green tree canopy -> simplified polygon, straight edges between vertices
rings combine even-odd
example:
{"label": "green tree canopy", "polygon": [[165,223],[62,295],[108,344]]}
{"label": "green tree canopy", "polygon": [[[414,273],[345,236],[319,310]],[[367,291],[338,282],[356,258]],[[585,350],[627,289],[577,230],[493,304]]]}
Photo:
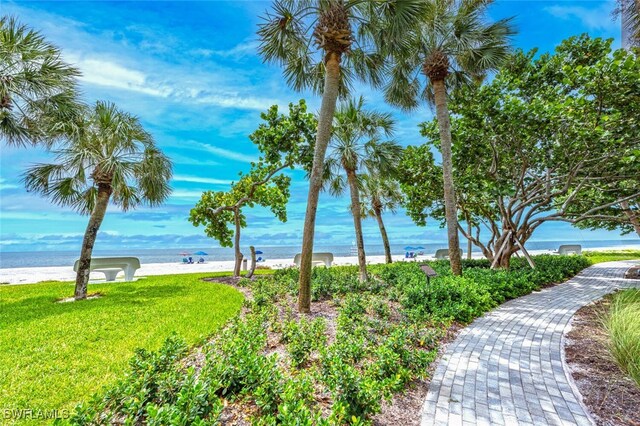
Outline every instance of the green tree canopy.
{"label": "green tree canopy", "polygon": [[[457,117],[452,121],[453,149],[456,183],[461,190],[458,205],[461,217],[474,225],[473,234],[460,227],[461,232],[479,246],[491,260],[500,246],[506,243],[506,252],[500,263],[505,267],[517,247],[509,236],[509,230],[524,244],[541,224],[552,221],[578,223],[588,220],[620,220],[606,214],[609,209],[626,201],[637,204],[640,162],[634,153],[640,148],[637,112],[640,108],[640,61],[637,54],[623,50],[611,51],[611,40],[593,39],[585,35],[565,40],[553,53],[536,57],[536,52],[517,52],[492,82],[477,88],[460,90],[452,97],[451,108]],[[402,168],[413,178],[402,185],[408,198],[408,211],[417,223],[423,223],[428,214],[443,219],[442,197],[437,188],[438,182],[429,178],[437,167],[428,148],[423,147],[407,150]],[[422,125],[422,132],[435,147],[439,145],[439,134],[435,121]],[[480,238],[480,230],[488,231],[489,237]]]}
{"label": "green tree canopy", "polygon": [[49,142],[69,133],[71,128],[70,124],[78,122],[83,112],[77,98],[76,78],[80,75],[79,71],[62,60],[60,50],[45,40],[41,34],[19,23],[15,17],[0,17],[0,140],[12,145],[23,146],[40,142]]}
{"label": "green tree canopy", "polygon": [[235,261],[234,275],[239,275],[243,255],[240,251],[240,236],[241,228],[247,227],[246,216],[241,210],[245,207],[251,208],[258,205],[268,208],[282,223],[287,221],[286,205],[289,198],[290,177],[282,173],[286,169],[292,169],[297,165],[309,171],[312,157],[317,123],[312,113],[307,113],[305,101],[301,100],[298,104],[289,104],[289,115],[279,114],[277,106],[273,106],[265,113],[260,114],[263,121],[250,137],[251,141],[256,144],[261,153],[259,160],[251,165],[251,169],[245,174],[241,173],[238,181],[232,183],[229,191],[206,191],[191,212],[189,220],[196,226],[204,225],[206,235],[215,239],[224,247],[235,247]]}

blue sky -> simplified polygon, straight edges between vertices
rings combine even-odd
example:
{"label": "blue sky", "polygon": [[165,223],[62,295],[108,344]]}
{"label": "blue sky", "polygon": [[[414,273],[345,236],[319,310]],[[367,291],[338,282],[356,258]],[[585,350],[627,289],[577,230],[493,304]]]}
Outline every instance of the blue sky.
{"label": "blue sky", "polygon": [[[124,213],[113,208],[107,213],[96,247],[106,249],[122,247],[145,248],[217,247],[217,243],[203,237],[203,230],[195,228],[187,221],[188,213],[204,190],[223,190],[258,154],[248,136],[259,124],[259,113],[273,104],[284,106],[305,97],[312,111],[319,109],[319,98],[308,93],[295,93],[287,87],[277,66],[263,64],[257,53],[256,27],[270,3],[261,1],[135,2],[60,1],[52,2],[16,2],[0,0],[0,13],[17,16],[24,23],[38,30],[63,50],[65,59],[80,68],[83,97],[88,103],[100,99],[114,102],[121,108],[137,115],[174,163],[173,194],[164,206]],[[2,146],[0,165],[0,250],[77,250],[88,219],[26,192],[19,182],[19,176],[28,164],[49,160],[49,155],[37,149],[21,149]],[[586,32],[594,36],[613,37],[619,47],[619,24],[610,18],[613,2],[593,1],[498,1],[489,11],[493,19],[515,15],[519,34],[514,40],[515,46],[526,49],[537,47],[542,51],[552,50],[563,38]],[[288,222],[283,225],[262,209],[247,210],[249,226],[244,232],[242,244],[279,245],[299,245],[306,201],[307,185],[301,173],[292,171],[293,180]],[[353,226],[346,198],[336,199],[325,194],[321,197],[317,223],[316,244],[349,244],[353,239]],[[433,220],[424,228],[416,227],[401,210],[396,216],[387,216],[386,221],[393,244],[444,242],[445,234]],[[398,121],[395,139],[405,146],[421,143],[416,124],[432,117],[432,111],[426,106],[410,114],[401,113],[385,105],[380,94],[363,87],[361,91],[373,107],[392,112]],[[558,223],[541,227],[533,239],[570,241],[620,239],[618,233],[603,231],[579,231],[566,224]],[[367,244],[378,244],[379,236],[375,221],[366,221],[364,228]]]}

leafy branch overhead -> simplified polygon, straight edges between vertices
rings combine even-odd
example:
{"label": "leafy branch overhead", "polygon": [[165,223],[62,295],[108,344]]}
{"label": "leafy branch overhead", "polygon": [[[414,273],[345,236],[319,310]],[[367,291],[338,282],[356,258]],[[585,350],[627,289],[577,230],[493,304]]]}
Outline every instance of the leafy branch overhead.
{"label": "leafy branch overhead", "polygon": [[[258,205],[268,208],[282,223],[287,220],[286,205],[290,195],[289,189],[291,178],[283,173],[287,169],[292,169],[297,166],[308,169],[312,160],[315,136],[316,122],[313,114],[306,112],[306,103],[302,100],[297,104],[289,104],[289,115],[279,114],[277,106],[273,106],[265,113],[260,114],[263,122],[249,138],[256,144],[261,153],[259,160],[251,164],[251,169],[245,174],[241,173],[238,181],[232,183],[228,191],[205,191],[200,200],[191,211],[189,220],[196,226],[205,225],[205,234],[219,241],[222,246],[231,247],[235,235],[237,247],[240,229],[247,226],[246,217],[242,212],[242,208]],[[228,227],[233,224],[235,229]]]}
{"label": "leafy branch overhead", "polygon": [[[611,51],[611,40],[593,39],[585,35],[569,39],[558,46],[555,53],[535,57],[536,52],[517,52],[491,83],[474,88],[458,90],[452,97],[451,110],[457,116],[452,122],[453,152],[456,186],[460,188],[457,203],[460,217],[474,226],[473,233],[459,226],[459,231],[476,244],[490,260],[504,242],[508,248],[503,266],[508,266],[508,257],[518,249],[508,237],[509,229],[524,243],[541,224],[552,221],[561,221],[588,226],[602,226],[606,223],[630,232],[634,219],[638,220],[638,202],[640,198],[639,165],[638,111],[640,107],[640,56],[623,50]],[[408,212],[417,223],[422,224],[428,214],[443,220],[442,200],[434,170],[438,168],[428,147],[407,149],[402,167],[412,179],[404,183],[403,188],[408,197]],[[422,132],[431,145],[439,146],[440,141],[437,122],[422,125]],[[489,232],[489,238],[480,238],[480,230]]]}

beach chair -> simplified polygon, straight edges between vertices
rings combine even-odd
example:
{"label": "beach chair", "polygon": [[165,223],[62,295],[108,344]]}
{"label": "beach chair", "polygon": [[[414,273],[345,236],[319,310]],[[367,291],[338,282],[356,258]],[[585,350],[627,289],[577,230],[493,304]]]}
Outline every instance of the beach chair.
{"label": "beach chair", "polygon": [[572,254],[579,255],[581,254],[581,245],[560,245],[557,252],[560,255],[568,255]]}
{"label": "beach chair", "polygon": [[449,257],[449,250],[447,249],[440,249],[436,250],[434,257],[438,260],[448,259]]}

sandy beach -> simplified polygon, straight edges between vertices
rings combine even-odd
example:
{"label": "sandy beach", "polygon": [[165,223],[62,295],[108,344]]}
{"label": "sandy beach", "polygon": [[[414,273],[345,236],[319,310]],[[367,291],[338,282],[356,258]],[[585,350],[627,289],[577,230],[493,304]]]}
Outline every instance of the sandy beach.
{"label": "sandy beach", "polygon": [[[28,284],[46,281],[75,281],[75,273],[71,265],[50,267],[0,268],[0,284]],[[153,263],[141,264],[141,268],[136,271],[135,278],[148,276],[157,275],[197,273],[211,272],[233,271],[234,261],[209,261],[202,264],[164,263]],[[268,259],[258,265],[275,269],[295,266],[291,257],[287,259]],[[357,256],[348,256],[346,257],[335,257],[332,265],[357,265]],[[596,251],[634,249],[640,249],[640,245],[628,245],[630,246],[604,247],[590,248],[582,251]],[[403,255],[392,255],[394,261],[407,261],[434,260],[433,255],[429,254],[412,259],[405,259]],[[367,263],[372,264],[384,263],[384,255],[375,255],[367,257]],[[105,282],[104,274],[97,272],[92,272],[90,278],[92,283]],[[554,253],[548,250],[531,250],[530,255]],[[125,275],[121,273],[117,276],[117,281],[122,281]],[[482,258],[481,253],[473,253],[473,258]]]}

